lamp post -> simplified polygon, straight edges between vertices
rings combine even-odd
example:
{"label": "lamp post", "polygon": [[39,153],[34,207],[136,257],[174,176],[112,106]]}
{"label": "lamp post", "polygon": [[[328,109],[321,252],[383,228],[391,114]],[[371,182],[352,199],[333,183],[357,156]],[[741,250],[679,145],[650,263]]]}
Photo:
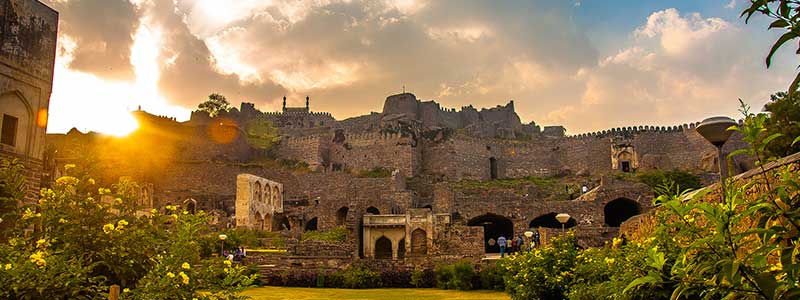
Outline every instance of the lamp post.
{"label": "lamp post", "polygon": [[705,119],[697,126],[696,131],[708,141],[717,148],[718,154],[718,164],[720,175],[721,193],[722,201],[724,204],[726,196],[725,185],[725,180],[727,173],[727,164],[722,151],[722,147],[731,135],[733,133],[727,129],[737,124],[733,119],[723,116],[718,116]]}
{"label": "lamp post", "polygon": [[524,234],[528,239],[529,240],[528,247],[528,251],[529,253],[531,249],[533,245],[532,246],[533,240],[532,241],[533,232],[530,230],[526,231],[525,230]]}
{"label": "lamp post", "polygon": [[562,236],[565,232],[565,225],[571,217],[569,214],[565,213],[560,213],[556,215],[556,219],[561,223],[562,227]]}
{"label": "lamp post", "polygon": [[224,241],[225,241],[227,237],[228,236],[224,234],[220,234],[218,237],[221,242],[221,252],[220,252],[223,257],[224,255]]}

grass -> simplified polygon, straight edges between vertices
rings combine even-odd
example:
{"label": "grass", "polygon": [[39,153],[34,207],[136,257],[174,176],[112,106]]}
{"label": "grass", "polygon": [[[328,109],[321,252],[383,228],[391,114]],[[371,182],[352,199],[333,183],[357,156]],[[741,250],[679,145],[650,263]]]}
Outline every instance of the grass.
{"label": "grass", "polygon": [[243,295],[250,296],[254,300],[293,299],[291,300],[320,299],[363,300],[377,299],[388,300],[406,300],[410,299],[433,300],[454,300],[458,299],[487,300],[503,300],[510,299],[508,295],[502,292],[479,290],[481,291],[460,291],[435,289],[403,288],[361,289],[357,290],[353,289],[306,288],[284,287],[261,287],[247,290]]}
{"label": "grass", "polygon": [[500,179],[484,181],[464,179],[458,182],[454,183],[453,188],[464,190],[477,189],[508,188],[515,188],[527,185],[534,185],[545,188],[553,188],[558,182],[558,180],[554,178],[542,178],[530,176],[528,177],[513,179]]}

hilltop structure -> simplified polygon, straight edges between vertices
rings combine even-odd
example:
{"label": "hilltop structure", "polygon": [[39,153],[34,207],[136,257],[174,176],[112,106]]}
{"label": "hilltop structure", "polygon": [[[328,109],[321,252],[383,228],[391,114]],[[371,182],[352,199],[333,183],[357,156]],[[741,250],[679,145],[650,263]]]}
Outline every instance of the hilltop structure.
{"label": "hilltop structure", "polygon": [[[283,107],[281,112],[260,112],[251,102],[211,118],[206,112],[196,111],[186,123],[140,111],[134,112],[142,129],[129,138],[139,141],[154,139],[162,151],[172,153],[170,162],[158,162],[158,172],[143,180],[153,183],[153,198],[157,205],[185,205],[190,198],[192,205],[220,216],[220,224],[280,232],[294,241],[288,248],[298,264],[312,269],[335,262],[347,263],[355,259],[393,259],[400,262],[423,258],[423,262],[462,257],[479,258],[500,249],[494,242],[501,235],[508,238],[538,227],[543,240],[560,233],[562,225],[554,216],[566,212],[572,217],[564,226],[576,230],[581,246],[601,245],[616,235],[622,222],[651,208],[652,192],[648,186],[624,179],[623,174],[659,170],[687,170],[713,182],[717,166],[716,149],[695,132],[696,123],[673,126],[638,126],[567,136],[563,127],[521,123],[513,104],[478,110],[469,105],[458,110],[445,108],[433,101],[420,101],[410,92],[387,97],[382,112],[337,121],[328,113],[312,112],[308,97],[304,108]],[[293,239],[308,231],[324,231],[343,226],[349,234],[345,243],[323,244]],[[268,151],[255,145],[247,131],[266,120],[278,129],[279,138]],[[52,135],[56,148],[91,135],[72,132],[64,136]],[[730,167],[736,173],[752,168],[752,158],[737,156]],[[727,153],[746,146],[736,133],[722,149]],[[289,266],[287,261],[279,261],[278,266]],[[313,259],[322,255],[327,260]]]}

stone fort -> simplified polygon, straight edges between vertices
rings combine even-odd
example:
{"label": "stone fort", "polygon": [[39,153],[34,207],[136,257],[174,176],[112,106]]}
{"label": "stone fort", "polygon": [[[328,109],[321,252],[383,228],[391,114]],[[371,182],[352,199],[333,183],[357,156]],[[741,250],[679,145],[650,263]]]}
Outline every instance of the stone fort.
{"label": "stone fort", "polygon": [[[173,118],[153,115],[141,110],[134,112],[142,128],[129,138],[156,137],[160,147],[173,147],[171,162],[158,165],[157,175],[138,179],[149,183],[154,205],[188,205],[219,215],[220,225],[278,232],[289,239],[287,257],[261,262],[312,269],[337,261],[347,263],[356,260],[406,262],[459,258],[480,258],[500,250],[494,242],[499,236],[516,236],[537,227],[544,241],[563,230],[555,215],[562,212],[572,216],[564,227],[574,229],[582,246],[598,246],[616,236],[623,222],[652,208],[652,188],[629,178],[628,174],[658,170],[685,170],[699,175],[706,184],[718,179],[716,149],[695,131],[696,123],[671,126],[634,126],[568,136],[564,127],[521,123],[513,102],[479,110],[469,105],[458,109],[444,108],[434,101],[422,101],[410,92],[387,97],[382,111],[338,121],[329,113],[311,111],[309,97],[304,107],[286,107],[286,98],[280,112],[261,112],[250,102],[212,117],[205,111],[194,111],[189,121],[179,123]],[[106,143],[109,138],[74,131],[47,136],[52,149],[59,149],[55,164],[70,162],[72,158],[63,149],[82,143]],[[274,126],[278,136],[268,149],[254,146],[248,126],[265,120]],[[303,232],[330,230],[339,227],[347,230],[347,240],[339,244],[302,240]],[[739,174],[754,165],[749,157],[735,157],[728,169]],[[735,133],[722,150],[727,153],[746,146]]]}

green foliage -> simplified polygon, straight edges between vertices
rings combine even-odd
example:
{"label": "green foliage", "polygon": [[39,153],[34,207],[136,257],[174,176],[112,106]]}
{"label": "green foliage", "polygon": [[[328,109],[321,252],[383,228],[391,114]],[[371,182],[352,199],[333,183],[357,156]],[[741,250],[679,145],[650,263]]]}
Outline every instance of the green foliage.
{"label": "green foliage", "polygon": [[53,189],[42,189],[39,202],[15,208],[17,219],[6,231],[8,242],[0,244],[0,299],[104,299],[109,285],[118,284],[125,288],[124,299],[161,299],[190,298],[240,299],[237,293],[252,282],[253,278],[244,275],[243,267],[226,265],[220,258],[205,258],[201,256],[199,242],[204,234],[211,233],[206,225],[209,219],[203,212],[196,215],[176,211],[171,206],[164,215],[154,211],[144,214],[136,204],[138,188],[135,183],[123,179],[110,189],[98,186],[92,178],[65,176],[56,181]]}
{"label": "green foliage", "polygon": [[380,287],[382,285],[381,281],[381,277],[379,273],[362,267],[350,266],[350,267],[340,270],[330,276],[330,280],[340,282],[340,287],[353,289],[374,288]]}
{"label": "green foliage", "polygon": [[346,240],[348,232],[344,226],[338,226],[327,231],[312,231],[304,232],[302,236],[303,241],[311,240],[331,242],[338,243],[343,242]]}
{"label": "green foliage", "polygon": [[214,117],[223,112],[227,112],[231,109],[230,104],[227,100],[225,96],[217,93],[213,93],[208,96],[208,100],[199,104],[198,107],[198,111],[203,111],[208,112],[211,117]]}
{"label": "green foliage", "polygon": [[421,268],[417,267],[411,273],[411,278],[410,282],[413,286],[418,288],[423,287],[426,285],[425,278],[425,270]]}
{"label": "green foliage", "polygon": [[[768,27],[768,29],[778,28],[785,31],[771,47],[769,52],[765,60],[766,66],[769,68],[772,62],[772,58],[776,51],[787,42],[796,39],[800,33],[800,22],[798,12],[800,12],[800,3],[795,0],[751,0],[751,5],[743,11],[740,16],[746,16],[746,23],[754,14],[759,13],[773,20]],[[799,83],[800,85],[800,75],[799,73],[789,86],[789,94],[793,94],[797,89]],[[799,47],[797,53],[800,54],[800,49]]]}
{"label": "green foliage", "polygon": [[784,92],[779,92],[772,95],[770,101],[764,106],[764,110],[770,113],[765,123],[766,130],[766,137],[778,133],[782,135],[767,145],[766,150],[767,157],[783,157],[800,151],[800,145],[794,143],[790,137],[800,137],[800,95],[795,93],[790,96]]}
{"label": "green foliage", "polygon": [[3,159],[0,163],[0,228],[13,223],[17,216],[13,212],[17,205],[17,201],[25,196],[26,188],[26,182],[25,178],[22,174],[24,167],[17,159],[9,160]]}
{"label": "green foliage", "polygon": [[447,289],[468,290],[472,289],[472,279],[476,276],[473,264],[470,261],[464,260],[451,264],[439,265],[435,270],[436,286],[441,289]]}
{"label": "green foliage", "polygon": [[248,144],[258,149],[267,150],[271,148],[275,143],[279,141],[278,129],[274,127],[271,122],[265,119],[255,119],[248,122],[245,126],[246,137]]}
{"label": "green foliage", "polygon": [[358,174],[359,177],[366,178],[383,178],[390,177],[392,173],[392,171],[388,169],[378,166],[380,167],[374,167],[373,169],[369,170],[360,171]]}
{"label": "green foliage", "polygon": [[513,300],[524,299],[535,299],[548,300],[565,299],[575,276],[574,272],[578,254],[578,250],[574,233],[570,231],[570,233],[562,237],[554,237],[550,242],[550,246],[538,248],[530,252],[526,252],[513,255],[501,261],[501,267],[506,270],[505,283],[506,289]]}
{"label": "green foliage", "polygon": [[479,274],[482,289],[487,289],[501,291],[505,291],[505,283],[504,281],[505,269],[499,266],[499,263],[489,265],[485,266],[480,269]]}
{"label": "green foliage", "polygon": [[666,171],[658,170],[638,173],[636,176],[638,180],[648,185],[655,191],[657,195],[662,195],[657,188],[660,185],[673,183],[680,189],[697,189],[702,187],[699,177],[689,172],[680,170],[670,170]]}

